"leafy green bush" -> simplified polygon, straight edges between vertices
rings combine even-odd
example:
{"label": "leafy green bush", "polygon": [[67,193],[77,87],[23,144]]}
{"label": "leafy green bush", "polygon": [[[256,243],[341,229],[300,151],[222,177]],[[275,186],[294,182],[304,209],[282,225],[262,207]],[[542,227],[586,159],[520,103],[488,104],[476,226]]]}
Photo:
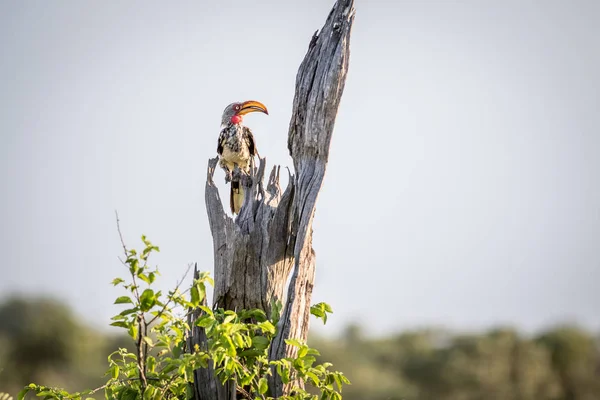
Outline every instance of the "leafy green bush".
{"label": "leafy green bush", "polygon": [[[129,400],[192,399],[193,370],[205,368],[212,362],[220,382],[236,381],[241,395],[249,399],[270,400],[268,379],[276,373],[284,384],[293,384],[292,394],[280,399],[295,400],[307,399],[340,400],[342,385],[350,383],[343,373],[329,370],[331,363],[315,364],[318,351],[297,340],[286,340],[287,344],[298,349],[297,356],[274,360],[268,360],[268,349],[276,333],[282,305],[274,303],[270,317],[260,309],[236,311],[219,309],[213,310],[205,305],[207,285],[214,285],[208,273],[199,274],[189,289],[181,292],[180,285],[166,294],[152,288],[159,273],[158,269],[149,267],[148,261],[151,254],[160,250],[143,235],[144,251],[129,250],[123,244],[125,259],[121,262],[129,269],[130,279],[114,278],[112,284],[123,288],[127,294],[116,298],[115,303],[129,306],[113,317],[111,325],[124,329],[135,344],[135,354],[122,347],[108,356],[108,382],[96,389],[73,393],[61,389],[34,384],[25,387],[18,395],[19,400],[31,392],[45,399],[89,399],[91,395],[103,392],[106,398]],[[204,328],[207,336],[207,350],[188,349],[189,315],[195,309],[201,309],[201,316],[195,320],[195,325]],[[326,322],[327,314],[332,312],[331,307],[323,302],[311,307],[311,313]],[[320,394],[310,394],[295,382],[305,382],[316,389]]]}

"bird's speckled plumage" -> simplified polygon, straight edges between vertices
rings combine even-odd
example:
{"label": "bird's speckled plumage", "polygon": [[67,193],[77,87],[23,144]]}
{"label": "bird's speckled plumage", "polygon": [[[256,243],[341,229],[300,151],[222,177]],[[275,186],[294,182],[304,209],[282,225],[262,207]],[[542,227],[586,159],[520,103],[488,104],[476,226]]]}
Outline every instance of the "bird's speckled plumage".
{"label": "bird's speckled plumage", "polygon": [[[221,157],[221,163],[237,163],[239,167],[243,169],[247,172],[245,163],[250,159],[250,156],[254,156],[256,152],[253,135],[249,128],[242,125],[229,123],[221,131],[219,136],[217,152]],[[227,155],[228,151],[232,155]],[[233,171],[233,164],[231,167]]]}
{"label": "bird's speckled plumage", "polygon": [[[231,179],[231,176],[236,166],[246,174],[250,174],[251,169],[254,165],[254,156],[257,154],[253,135],[249,128],[239,124],[227,123],[220,133],[218,141],[217,152],[220,157],[219,165],[224,169],[227,177],[226,179]],[[238,181],[232,178],[231,185],[231,191],[230,204],[232,213],[238,214],[244,199],[243,189]]]}

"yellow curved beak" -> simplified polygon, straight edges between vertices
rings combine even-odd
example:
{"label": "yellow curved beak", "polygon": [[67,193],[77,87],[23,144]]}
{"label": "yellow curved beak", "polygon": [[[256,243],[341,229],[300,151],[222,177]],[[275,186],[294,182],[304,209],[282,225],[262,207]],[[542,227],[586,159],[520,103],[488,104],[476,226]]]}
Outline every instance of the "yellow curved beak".
{"label": "yellow curved beak", "polygon": [[237,114],[240,115],[244,115],[253,112],[262,112],[268,115],[268,111],[265,105],[257,101],[256,101],[250,100],[252,101],[247,101],[243,103],[242,102],[242,106],[240,110]]}

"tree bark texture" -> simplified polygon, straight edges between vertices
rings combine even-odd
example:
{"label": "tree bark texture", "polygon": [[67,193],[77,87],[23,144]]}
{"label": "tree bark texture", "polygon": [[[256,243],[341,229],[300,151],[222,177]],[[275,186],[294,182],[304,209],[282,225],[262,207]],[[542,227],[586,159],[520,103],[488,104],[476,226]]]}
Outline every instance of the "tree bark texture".
{"label": "tree bark texture", "polygon": [[[290,174],[287,187],[283,192],[279,184],[280,167],[274,166],[265,185],[264,178],[267,159],[263,158],[252,172],[252,178],[245,192],[245,202],[237,218],[233,219],[226,214],[217,188],[212,179],[219,158],[209,159],[205,192],[206,205],[211,232],[213,237],[215,282],[213,306],[234,310],[260,308],[269,314],[273,301],[279,300],[284,304],[279,325],[279,332],[270,348],[270,359],[277,359],[294,355],[294,348],[285,344],[286,338],[307,339],[311,298],[315,274],[315,255],[312,245],[312,225],[316,202],[325,174],[333,128],[344,86],[348,67],[350,34],[354,16],[354,0],[337,0],[319,34],[315,33],[297,75],[292,117],[289,128],[288,146],[294,165],[295,174]],[[215,378],[211,368],[196,371],[195,397],[200,400],[227,400],[235,398],[235,387],[223,387]],[[290,388],[275,376],[270,383],[270,396],[277,397],[287,394]],[[206,337],[202,329],[195,327],[192,333],[191,342],[205,348]]]}

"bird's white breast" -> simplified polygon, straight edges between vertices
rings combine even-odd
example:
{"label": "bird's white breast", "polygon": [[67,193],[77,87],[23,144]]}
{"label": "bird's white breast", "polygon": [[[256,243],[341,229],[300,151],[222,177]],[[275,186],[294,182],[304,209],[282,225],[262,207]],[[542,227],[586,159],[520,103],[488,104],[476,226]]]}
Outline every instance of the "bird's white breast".
{"label": "bird's white breast", "polygon": [[250,155],[249,150],[246,146],[241,146],[239,151],[232,151],[230,147],[226,146],[223,147],[222,158],[224,159],[229,163],[236,163],[241,166],[247,164],[248,160],[250,159]]}

